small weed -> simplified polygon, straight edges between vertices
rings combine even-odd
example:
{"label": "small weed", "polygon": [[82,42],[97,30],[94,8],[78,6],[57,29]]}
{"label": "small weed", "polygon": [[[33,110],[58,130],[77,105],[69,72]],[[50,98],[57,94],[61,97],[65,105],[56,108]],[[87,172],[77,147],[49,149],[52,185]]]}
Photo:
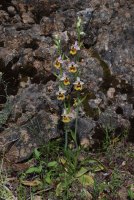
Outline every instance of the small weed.
{"label": "small weed", "polygon": [[134,184],[133,184],[129,187],[128,192],[128,199],[130,200],[134,200]]}
{"label": "small weed", "polygon": [[111,179],[108,184],[109,186],[110,191],[113,193],[115,193],[117,189],[119,189],[121,186],[122,182],[121,175],[119,171],[115,169],[112,174]]}
{"label": "small weed", "polygon": [[24,187],[21,183],[19,186],[18,184],[17,190],[17,194],[18,200],[26,200],[27,196],[26,198],[27,194],[26,196],[26,190],[25,185]]}
{"label": "small weed", "polygon": [[102,200],[107,199],[107,194],[110,193],[111,197],[112,195],[114,199],[116,195],[116,191],[121,187],[122,182],[120,173],[116,170],[114,170],[112,174],[109,182],[104,181],[104,182],[99,183],[95,180],[94,182],[93,195],[94,200],[98,199],[98,198]]}
{"label": "small weed", "polygon": [[108,185],[105,181],[101,183],[99,183],[95,180],[94,182],[93,193],[92,192],[93,198],[94,200],[98,199],[98,198],[102,200],[102,199],[107,198],[103,196],[105,196],[105,192],[108,191]]}
{"label": "small weed", "polygon": [[2,158],[0,165],[0,198],[4,200],[11,200],[15,199],[15,198],[11,190],[10,189],[10,185],[7,178],[7,175],[4,169],[3,168],[3,160]]}
{"label": "small weed", "polygon": [[112,134],[114,130],[112,127],[108,126],[102,128],[104,128],[104,134],[105,134],[103,143],[102,147],[104,151],[107,151],[111,144],[112,138]]}

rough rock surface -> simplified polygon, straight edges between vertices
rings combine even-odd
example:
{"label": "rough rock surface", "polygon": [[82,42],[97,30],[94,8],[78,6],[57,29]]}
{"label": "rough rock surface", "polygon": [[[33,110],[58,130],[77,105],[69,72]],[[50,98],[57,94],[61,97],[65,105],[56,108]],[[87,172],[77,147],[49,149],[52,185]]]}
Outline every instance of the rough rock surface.
{"label": "rough rock surface", "polygon": [[[60,136],[57,127],[59,116],[59,110],[54,94],[57,89],[52,69],[52,65],[55,55],[55,50],[53,38],[56,33],[61,37],[64,49],[68,48],[76,39],[75,29],[77,16],[81,16],[83,23],[83,28],[85,35],[83,38],[85,48],[81,51],[81,59],[82,79],[85,83],[85,89],[82,95],[88,95],[83,104],[81,119],[79,119],[79,135],[89,135],[95,133],[96,127],[100,126],[104,127],[111,126],[116,130],[121,130],[122,126],[130,130],[131,140],[133,140],[132,136],[134,131],[133,125],[134,117],[134,61],[133,57],[134,53],[134,26],[133,22],[134,14],[134,4],[133,0],[126,1],[124,0],[109,0],[105,1],[93,0],[76,0],[72,1],[58,0],[22,0],[18,1],[14,0],[0,1],[0,72],[2,72],[2,81],[0,83],[0,103],[1,107],[0,116],[1,129],[0,138],[1,139],[0,148],[4,147],[10,158],[16,161],[22,160],[28,157],[34,148],[39,146],[51,139]],[[6,87],[5,83],[8,83]]]}
{"label": "rough rock surface", "polygon": [[57,130],[57,126],[59,118],[58,113],[58,107],[55,101],[51,100],[52,92],[49,92],[49,86],[54,87],[54,83],[47,85],[40,85],[30,84],[28,87],[19,89],[18,94],[14,97],[12,96],[9,100],[9,104],[13,106],[11,110],[8,124],[8,128],[0,135],[0,152],[6,152],[10,149],[8,153],[10,160],[15,159],[16,161],[20,161],[27,158],[32,152],[33,148],[38,147],[49,141],[50,139],[54,138],[59,137],[59,133]]}

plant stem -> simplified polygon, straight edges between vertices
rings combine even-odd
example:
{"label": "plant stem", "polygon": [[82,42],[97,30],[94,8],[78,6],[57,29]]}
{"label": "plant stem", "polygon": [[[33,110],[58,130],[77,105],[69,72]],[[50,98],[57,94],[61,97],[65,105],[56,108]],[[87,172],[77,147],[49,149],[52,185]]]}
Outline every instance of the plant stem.
{"label": "plant stem", "polygon": [[80,33],[80,28],[78,31],[78,44],[80,48],[80,40],[81,42]]}
{"label": "plant stem", "polygon": [[75,127],[75,140],[76,148],[78,148],[77,138],[77,134],[78,124],[78,118],[79,110],[79,106],[78,104],[76,110],[76,114]]}
{"label": "plant stem", "polygon": [[65,150],[67,150],[68,140],[68,133],[67,126],[65,126]]}

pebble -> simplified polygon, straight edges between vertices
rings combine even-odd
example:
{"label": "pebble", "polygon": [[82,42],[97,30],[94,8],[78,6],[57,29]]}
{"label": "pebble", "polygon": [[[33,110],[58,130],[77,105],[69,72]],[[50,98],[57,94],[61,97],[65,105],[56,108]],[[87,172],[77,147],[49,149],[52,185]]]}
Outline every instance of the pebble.
{"label": "pebble", "polygon": [[7,9],[9,14],[15,15],[16,13],[16,11],[14,7],[13,6],[9,6]]}
{"label": "pebble", "polygon": [[115,88],[109,88],[107,92],[107,93],[108,98],[112,98],[110,99],[114,98]]}

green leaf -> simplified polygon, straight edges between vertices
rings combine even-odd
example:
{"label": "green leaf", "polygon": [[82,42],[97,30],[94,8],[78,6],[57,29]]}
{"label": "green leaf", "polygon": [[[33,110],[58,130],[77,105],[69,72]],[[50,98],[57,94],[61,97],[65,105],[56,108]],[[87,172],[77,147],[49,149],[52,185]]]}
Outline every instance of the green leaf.
{"label": "green leaf", "polygon": [[28,169],[25,173],[27,174],[36,173],[41,173],[42,169],[42,166],[37,166],[39,167],[32,167]]}
{"label": "green leaf", "polygon": [[64,186],[62,182],[61,182],[57,185],[56,190],[56,196],[61,196],[63,191]]}
{"label": "green leaf", "polygon": [[41,181],[37,180],[28,181],[26,180],[22,180],[21,183],[26,186],[33,187],[35,187],[41,184]]}
{"label": "green leaf", "polygon": [[51,161],[53,162],[49,162],[47,166],[50,167],[56,167],[58,163],[55,161]]}
{"label": "green leaf", "polygon": [[88,172],[88,169],[84,168],[83,166],[76,174],[75,177],[78,178],[82,176],[83,175]]}
{"label": "green leaf", "polygon": [[101,164],[97,164],[99,165],[93,167],[94,172],[98,172],[104,170],[104,168]]}
{"label": "green leaf", "polygon": [[71,130],[70,130],[72,138],[74,141],[76,140],[75,136],[75,132]]}
{"label": "green leaf", "polygon": [[54,39],[54,41],[57,47],[59,45],[59,41],[56,39]]}
{"label": "green leaf", "polygon": [[92,176],[90,175],[84,175],[86,174],[82,175],[82,176],[78,178],[79,182],[84,186],[93,186],[94,184],[94,180]]}
{"label": "green leaf", "polygon": [[34,151],[35,157],[38,161],[40,158],[41,153],[36,149]]}
{"label": "green leaf", "polygon": [[51,177],[51,173],[49,171],[46,175],[45,180],[48,184],[51,184],[52,182]]}
{"label": "green leaf", "polygon": [[89,159],[88,162],[89,164],[93,164],[98,162],[97,161],[93,159]]}
{"label": "green leaf", "polygon": [[82,104],[83,102],[87,97],[87,95],[85,95],[82,99],[78,99],[78,105]]}
{"label": "green leaf", "polygon": [[62,165],[65,165],[66,163],[66,159],[63,157],[61,157],[60,156],[59,161]]}
{"label": "green leaf", "polygon": [[58,80],[60,80],[60,76],[58,75],[54,72],[53,74],[55,75]]}

